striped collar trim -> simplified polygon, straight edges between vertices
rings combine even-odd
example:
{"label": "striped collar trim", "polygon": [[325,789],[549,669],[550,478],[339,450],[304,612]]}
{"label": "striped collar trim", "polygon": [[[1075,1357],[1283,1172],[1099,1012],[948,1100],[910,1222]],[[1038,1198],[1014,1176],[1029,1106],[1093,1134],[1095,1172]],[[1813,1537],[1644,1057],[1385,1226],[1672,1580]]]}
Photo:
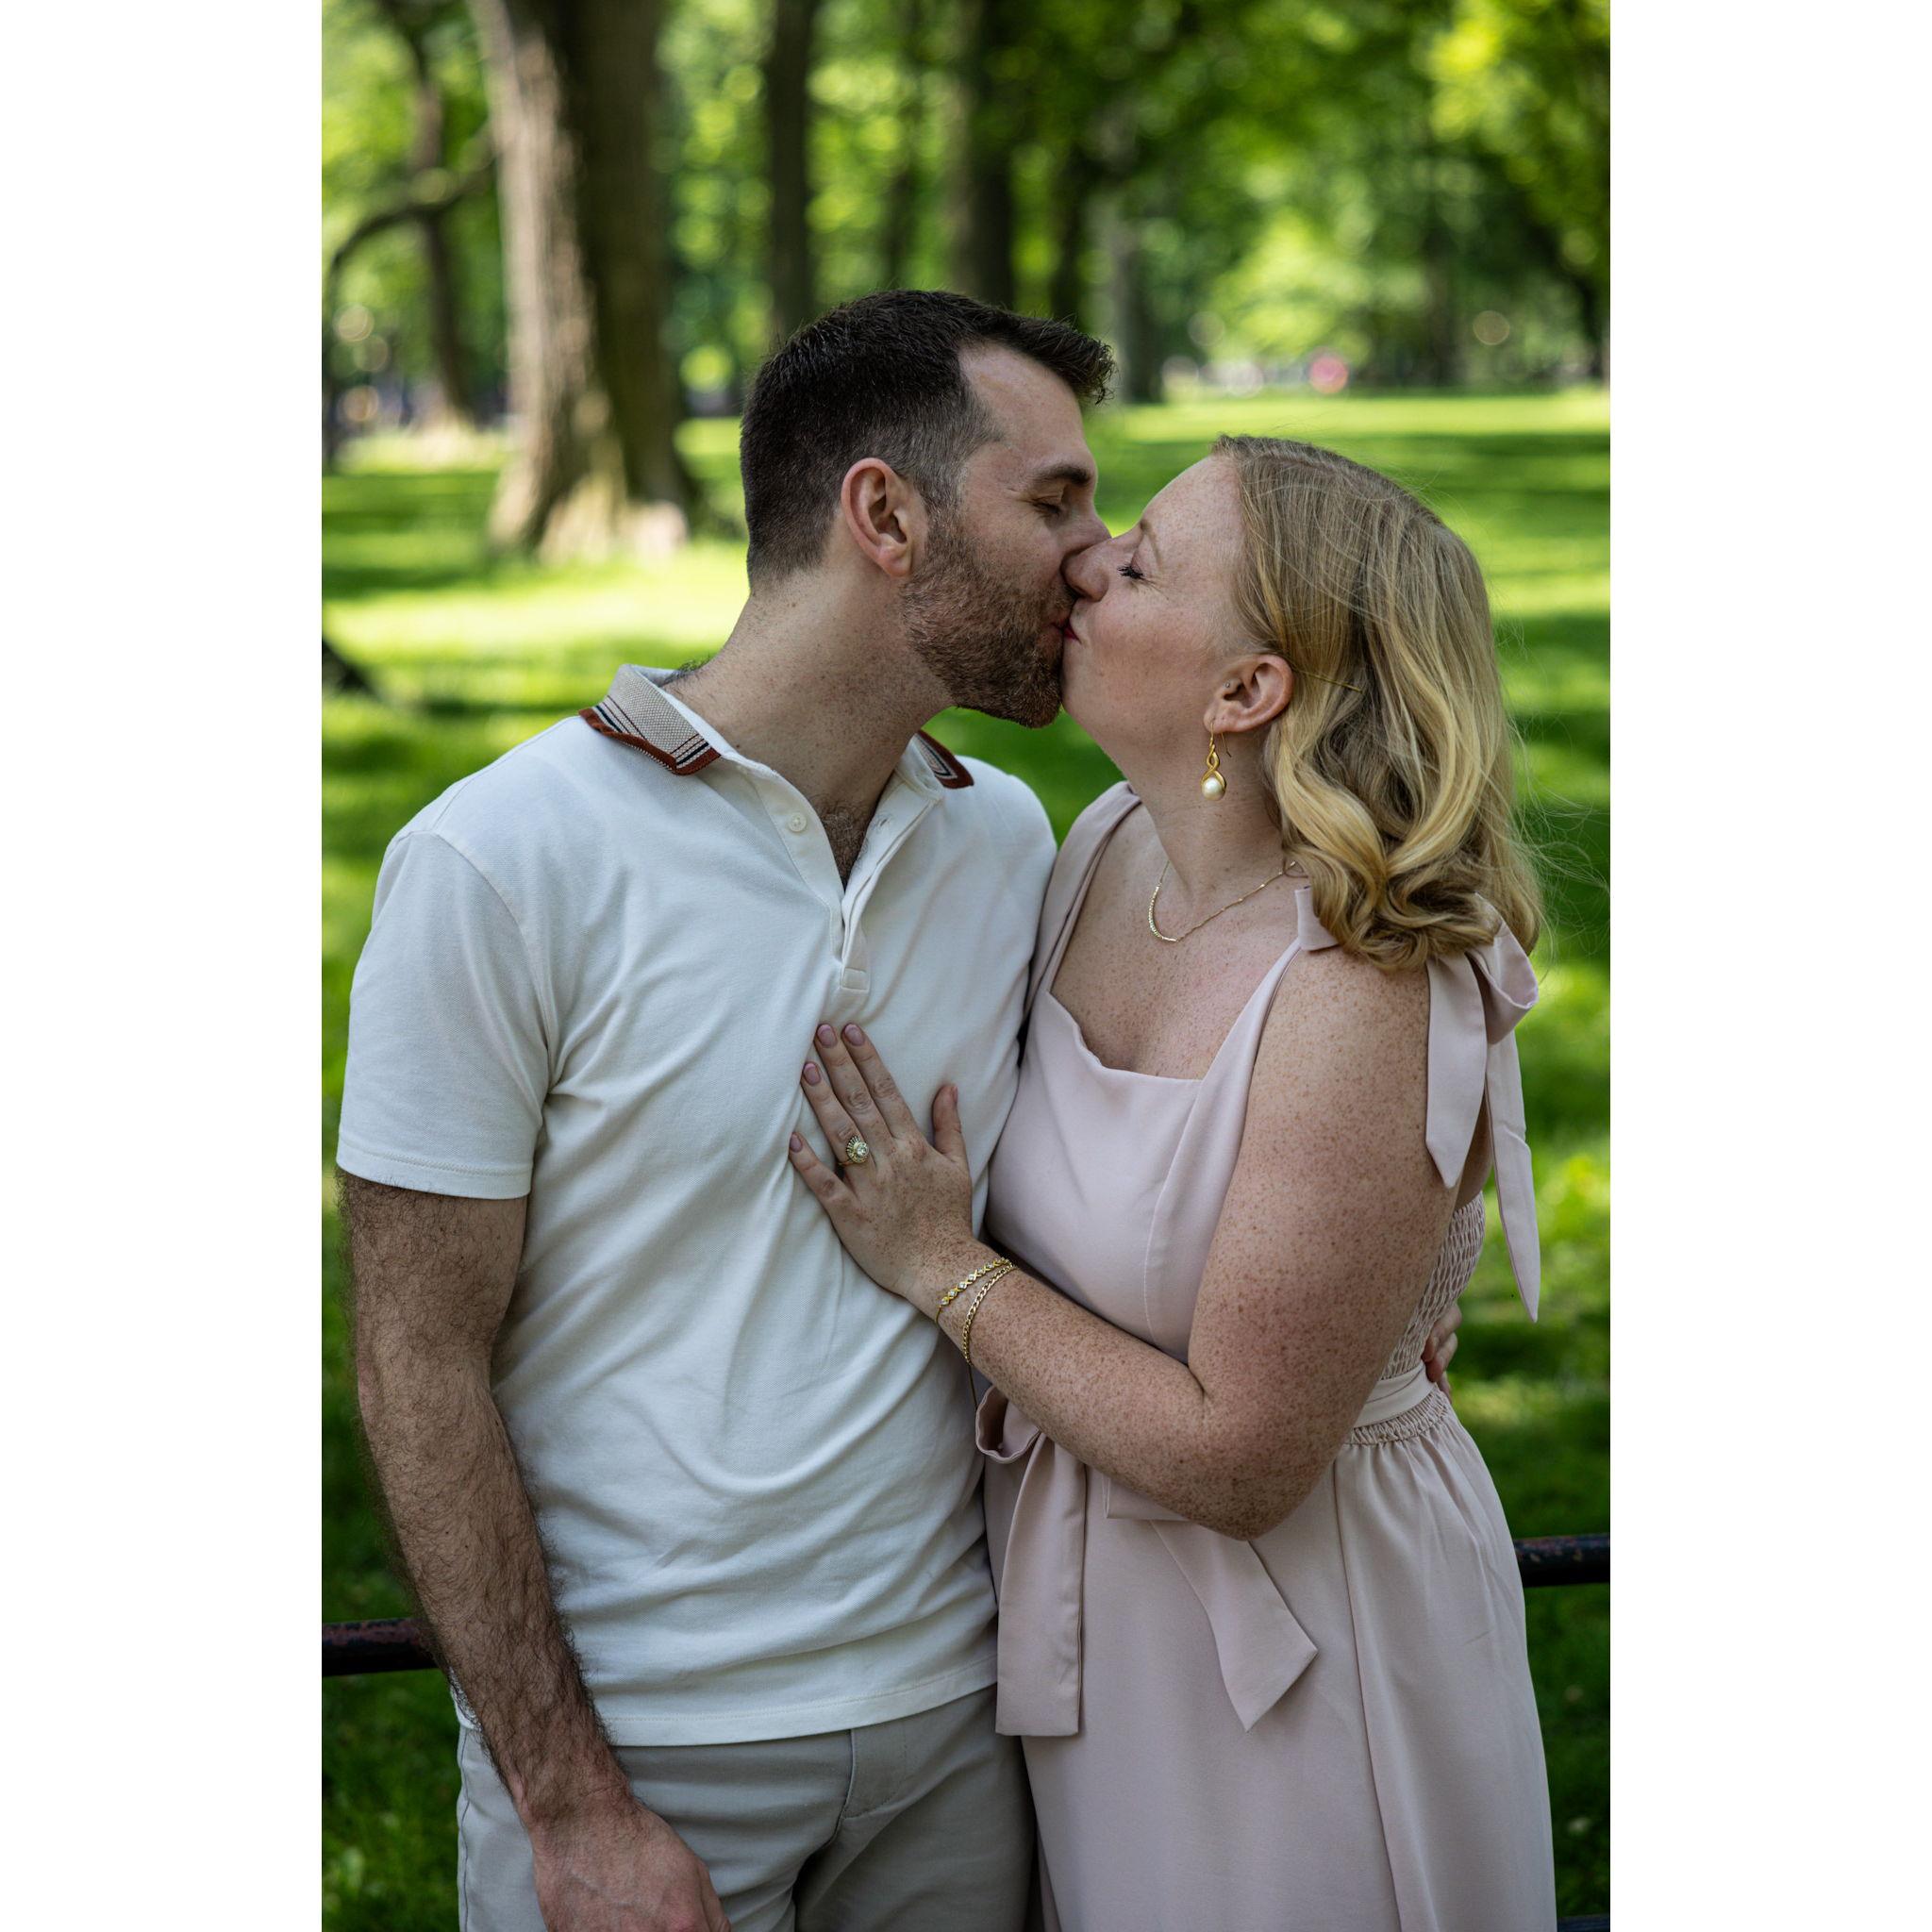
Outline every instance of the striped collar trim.
{"label": "striped collar trim", "polygon": [[924,758],[941,786],[948,790],[971,789],[974,781],[970,770],[948,749],[922,729],[916,736],[911,748]]}
{"label": "striped collar trim", "polygon": [[643,751],[681,776],[705,769],[722,754],[658,690],[657,685],[641,667],[626,665],[618,669],[610,690],[600,703],[578,713],[594,730]]}
{"label": "striped collar trim", "polygon": [[[644,752],[680,776],[703,770],[721,757],[721,751],[663,694],[643,668],[627,664],[619,668],[609,691],[600,703],[579,712],[585,722],[601,733]],[[917,753],[936,782],[945,790],[968,789],[974,783],[972,774],[956,756],[923,730],[908,748]]]}

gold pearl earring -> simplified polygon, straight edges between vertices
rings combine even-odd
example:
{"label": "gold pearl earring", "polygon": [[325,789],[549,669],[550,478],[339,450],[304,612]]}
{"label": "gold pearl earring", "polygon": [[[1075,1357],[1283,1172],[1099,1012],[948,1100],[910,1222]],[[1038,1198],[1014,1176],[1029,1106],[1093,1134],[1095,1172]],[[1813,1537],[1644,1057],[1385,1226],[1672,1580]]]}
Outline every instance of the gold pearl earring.
{"label": "gold pearl earring", "polygon": [[1220,769],[1220,762],[1214,734],[1210,732],[1207,766],[1200,787],[1203,797],[1211,802],[1219,800],[1225,793],[1226,784]]}

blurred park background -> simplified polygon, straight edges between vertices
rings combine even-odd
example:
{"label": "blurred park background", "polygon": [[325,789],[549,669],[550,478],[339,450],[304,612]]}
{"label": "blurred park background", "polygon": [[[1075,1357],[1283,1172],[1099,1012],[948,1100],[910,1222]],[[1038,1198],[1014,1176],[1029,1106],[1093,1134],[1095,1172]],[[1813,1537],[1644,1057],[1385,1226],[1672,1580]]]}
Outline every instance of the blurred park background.
{"label": "blurred park background", "polygon": [[[352,975],[388,838],[444,787],[602,692],[616,663],[679,664],[716,649],[744,595],[734,414],[769,344],[827,305],[879,287],[941,286],[1076,321],[1113,342],[1124,367],[1120,397],[1091,419],[1103,514],[1115,530],[1221,430],[1288,434],[1331,444],[1416,488],[1471,541],[1491,580],[1532,838],[1541,851],[1553,918],[1538,955],[1544,1002],[1521,1033],[1546,1260],[1541,1320],[1525,1322],[1493,1241],[1470,1295],[1456,1394],[1520,1536],[1607,1529],[1608,1197],[1607,6],[1583,0],[323,0],[325,1618],[405,1614],[359,1460],[330,1174]],[[440,1678],[421,1674],[334,1680],[325,1687],[325,1923],[388,1932],[448,1926],[455,1911],[454,1717]],[[1586,1588],[1530,1594],[1530,1646],[1549,1758],[1563,1913],[1607,1907],[1608,1593]],[[934,726],[945,742],[1021,773],[1062,831],[1114,773],[1069,720],[1035,734],[962,712]]]}

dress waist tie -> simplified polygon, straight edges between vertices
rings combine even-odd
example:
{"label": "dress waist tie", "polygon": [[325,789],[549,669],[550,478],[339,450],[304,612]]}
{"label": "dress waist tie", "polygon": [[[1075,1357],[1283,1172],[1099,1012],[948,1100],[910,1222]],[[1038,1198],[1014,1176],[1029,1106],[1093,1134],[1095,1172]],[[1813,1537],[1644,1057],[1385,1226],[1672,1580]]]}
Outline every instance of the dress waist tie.
{"label": "dress waist tie", "polygon": [[[997,1731],[1008,1736],[1072,1736],[1080,1730],[1081,1623],[1089,1482],[1100,1484],[1101,1513],[1109,1520],[1147,1523],[1192,1588],[1211,1628],[1224,1686],[1243,1730],[1251,1729],[1298,1679],[1317,1652],[1251,1543],[1207,1529],[1087,1466],[1048,1438],[1021,1408],[994,1388],[988,1390],[977,1412],[977,1445],[992,1462],[1018,1468],[1018,1486],[999,1572]],[[1410,1373],[1376,1383],[1356,1426],[1387,1421],[1417,1406],[1430,1391],[1425,1371],[1419,1363]]]}

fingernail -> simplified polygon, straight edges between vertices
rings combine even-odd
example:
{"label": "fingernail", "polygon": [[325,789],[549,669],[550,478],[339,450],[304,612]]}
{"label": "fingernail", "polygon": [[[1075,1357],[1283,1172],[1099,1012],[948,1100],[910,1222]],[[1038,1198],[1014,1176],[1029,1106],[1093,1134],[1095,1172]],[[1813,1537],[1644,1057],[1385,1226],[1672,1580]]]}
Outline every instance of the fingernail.
{"label": "fingernail", "polygon": [[794,1132],[790,1135],[790,1147],[792,1152],[800,1151],[804,1145],[801,1137]]}
{"label": "fingernail", "polygon": [[860,1028],[856,1024],[848,1024],[844,1029],[845,1038],[853,1044],[863,1044],[864,1036]]}
{"label": "fingernail", "polygon": [[816,1036],[821,1045],[830,1045],[835,1043],[836,1036],[830,1024],[821,1024],[817,1029]]}
{"label": "fingernail", "polygon": [[820,1073],[816,1064],[808,1061],[805,1066],[803,1072],[803,1077],[807,1084],[817,1085],[820,1079]]}

